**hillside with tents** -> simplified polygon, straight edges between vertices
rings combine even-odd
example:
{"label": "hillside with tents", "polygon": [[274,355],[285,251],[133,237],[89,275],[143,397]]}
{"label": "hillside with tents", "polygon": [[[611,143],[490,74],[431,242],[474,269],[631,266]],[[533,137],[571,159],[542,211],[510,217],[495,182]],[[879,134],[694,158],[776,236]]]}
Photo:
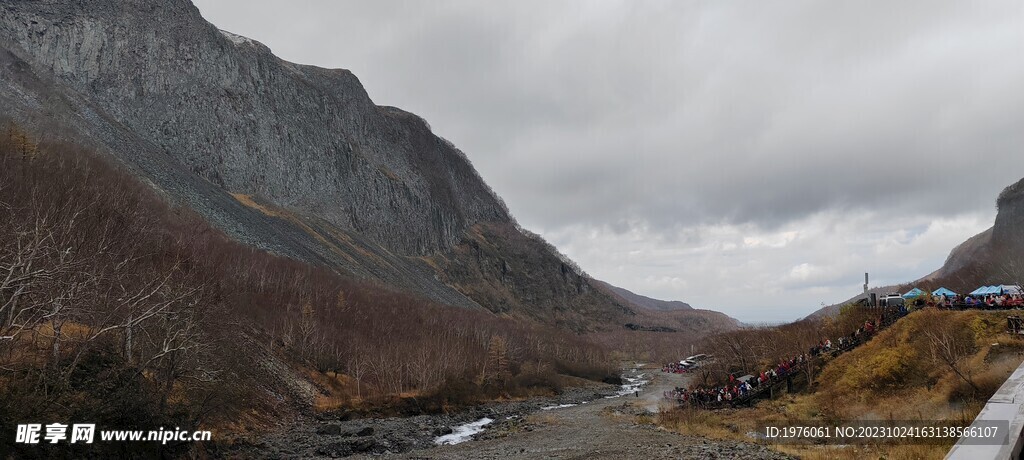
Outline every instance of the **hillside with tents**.
{"label": "hillside with tents", "polygon": [[824,307],[811,314],[807,318],[836,317],[843,305],[867,301],[872,293],[879,297],[892,293],[903,293],[904,299],[915,299],[924,296],[952,299],[951,304],[967,306],[967,299],[991,307],[985,302],[985,298],[1009,296],[1012,304],[1013,297],[1024,295],[1020,288],[1024,281],[1024,201],[1024,179],[1016,183],[1004,189],[996,200],[997,212],[993,227],[969,239],[952,249],[943,266],[931,273],[917,280],[902,284],[872,288],[845,301]]}
{"label": "hillside with tents", "polygon": [[[942,308],[956,309],[975,308],[994,309],[1003,308],[1007,309],[1024,307],[1024,292],[1019,285],[999,284],[995,285],[983,285],[965,294],[960,294],[943,286],[930,291],[919,287],[914,287],[900,296],[912,306],[934,306]],[[869,297],[862,297],[857,303],[866,304],[870,303]]]}

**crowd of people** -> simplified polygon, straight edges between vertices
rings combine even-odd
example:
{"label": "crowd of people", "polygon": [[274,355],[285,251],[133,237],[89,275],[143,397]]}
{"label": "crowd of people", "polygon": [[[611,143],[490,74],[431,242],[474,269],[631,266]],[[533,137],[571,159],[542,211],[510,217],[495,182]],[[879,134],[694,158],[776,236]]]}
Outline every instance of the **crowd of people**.
{"label": "crowd of people", "polygon": [[692,371],[693,369],[692,367],[684,365],[680,362],[671,362],[664,365],[661,372],[668,373],[684,373]]}
{"label": "crowd of people", "polygon": [[804,353],[786,360],[782,360],[775,365],[761,372],[756,376],[745,376],[738,378],[734,374],[730,374],[728,383],[715,387],[696,387],[689,389],[678,387],[666,393],[665,398],[676,400],[681,404],[690,404],[700,406],[708,406],[727,403],[748,398],[760,389],[767,388],[767,384],[773,384],[799,371],[809,360],[814,359],[823,354],[832,353],[835,349],[831,340],[824,339]]}
{"label": "crowd of people", "polygon": [[[738,377],[731,373],[726,384],[710,387],[694,386],[690,388],[679,387],[664,393],[665,398],[696,407],[710,408],[725,405],[729,405],[748,400],[803,369],[808,362],[829,355],[835,356],[864,342],[869,337],[904,314],[907,310],[902,309],[894,312],[888,312],[873,320],[869,320],[848,335],[840,337],[834,342],[827,338],[823,339],[804,353],[781,361],[756,375]],[[673,367],[668,364],[662,371],[674,372]]]}
{"label": "crowd of people", "polygon": [[1019,294],[1005,294],[1001,295],[970,296],[972,295],[939,296],[933,299],[936,306],[952,309],[965,308],[999,309],[1006,308],[1020,308],[1024,307],[1024,297]]}
{"label": "crowd of people", "polygon": [[764,388],[766,384],[774,383],[799,370],[806,362],[808,358],[806,354],[802,354],[797,357],[779,362],[776,366],[763,371],[756,377],[737,378],[731,374],[727,384],[715,387],[698,387],[687,389],[678,387],[671,391],[665,393],[665,398],[677,400],[680,404],[690,404],[704,407],[744,399],[754,394],[757,389]]}

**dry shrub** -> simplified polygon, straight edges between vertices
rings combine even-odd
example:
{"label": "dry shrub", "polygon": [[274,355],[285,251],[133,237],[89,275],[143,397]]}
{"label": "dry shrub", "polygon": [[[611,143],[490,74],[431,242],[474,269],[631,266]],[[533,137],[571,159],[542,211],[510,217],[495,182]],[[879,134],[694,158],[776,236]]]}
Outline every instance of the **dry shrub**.
{"label": "dry shrub", "polygon": [[[659,412],[655,420],[656,424],[666,428],[686,435],[706,437],[714,439],[737,439],[750,441],[741,434],[746,432],[745,428],[752,428],[755,420],[748,412],[746,419],[735,417],[735,411],[712,411],[700,410],[686,407]],[[746,426],[749,422],[750,426]]]}
{"label": "dry shrub", "polygon": [[951,446],[945,445],[919,445],[861,446],[811,446],[777,445],[772,447],[782,452],[793,455],[804,460],[862,460],[866,459],[893,460],[927,460],[943,458]]}
{"label": "dry shrub", "polygon": [[977,371],[972,373],[972,380],[977,388],[979,396],[975,397],[975,388],[962,379],[951,376],[947,376],[940,388],[939,396],[947,402],[954,403],[975,400],[979,405],[998,390],[1010,375],[1021,363],[1021,356],[1015,353],[1002,354],[992,358],[992,362],[987,362],[979,357],[971,363]]}
{"label": "dry shrub", "polygon": [[[946,392],[942,398],[947,402],[968,398],[985,400],[995,389],[990,382],[982,382],[998,378],[1008,364],[998,357],[998,366],[993,366],[991,353],[997,350],[999,355],[1012,354],[1020,347],[1020,339],[1008,337],[1000,329],[1005,326],[1005,313],[972,311],[956,312],[926,309],[907,316],[860,347],[839,357],[826,367],[819,378],[819,395],[826,394],[848,401],[874,401],[910,390]],[[957,375],[940,349],[943,344],[952,344],[960,353],[953,364],[962,375]],[[1000,343],[993,351],[991,343]]]}
{"label": "dry shrub", "polygon": [[526,418],[526,421],[531,424],[538,425],[543,425],[550,426],[559,425],[563,422],[555,415],[550,413],[541,413],[529,414]]}

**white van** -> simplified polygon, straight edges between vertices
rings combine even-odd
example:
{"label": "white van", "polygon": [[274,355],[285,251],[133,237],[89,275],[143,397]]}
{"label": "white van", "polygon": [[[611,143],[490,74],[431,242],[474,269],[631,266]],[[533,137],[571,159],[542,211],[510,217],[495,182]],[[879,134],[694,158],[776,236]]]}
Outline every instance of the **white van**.
{"label": "white van", "polygon": [[890,293],[883,296],[879,299],[879,306],[886,307],[894,307],[903,306],[905,302],[904,298],[900,294],[896,293]]}
{"label": "white van", "polygon": [[692,356],[680,361],[680,365],[685,368],[690,369],[698,368],[702,362],[706,361],[709,357],[705,354],[700,354]]}

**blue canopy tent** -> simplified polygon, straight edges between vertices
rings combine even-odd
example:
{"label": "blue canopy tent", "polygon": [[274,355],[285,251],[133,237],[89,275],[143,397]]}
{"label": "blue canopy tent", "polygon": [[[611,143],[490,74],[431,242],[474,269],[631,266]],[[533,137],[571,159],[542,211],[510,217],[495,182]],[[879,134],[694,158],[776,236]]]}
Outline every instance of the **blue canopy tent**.
{"label": "blue canopy tent", "polygon": [[905,293],[901,296],[905,299],[909,299],[918,297],[925,293],[924,292],[924,291],[919,288],[916,287],[906,293]]}
{"label": "blue canopy tent", "polygon": [[1022,290],[1020,286],[1016,285],[1002,285],[999,286],[1001,290],[1001,294],[1010,295],[1017,295],[1022,294]]}
{"label": "blue canopy tent", "polygon": [[932,292],[933,296],[940,296],[944,295],[947,297],[953,297],[957,295],[956,293],[944,287],[941,287]]}
{"label": "blue canopy tent", "polygon": [[969,295],[976,296],[1001,295],[1004,291],[1003,286],[999,285],[993,285],[991,286],[983,286],[970,293]]}
{"label": "blue canopy tent", "polygon": [[987,295],[988,292],[990,292],[991,286],[981,286],[970,293],[967,295],[976,296],[982,296]]}

